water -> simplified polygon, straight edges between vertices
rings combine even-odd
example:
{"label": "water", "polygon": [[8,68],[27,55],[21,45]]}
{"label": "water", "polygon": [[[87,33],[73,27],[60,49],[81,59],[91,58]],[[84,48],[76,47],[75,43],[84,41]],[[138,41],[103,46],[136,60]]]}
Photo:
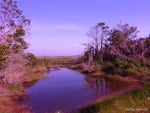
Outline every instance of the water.
{"label": "water", "polygon": [[27,105],[32,107],[34,112],[37,113],[64,113],[72,111],[72,110],[77,108],[80,106],[86,105],[90,103],[95,101],[95,100],[104,96],[110,95],[112,93],[124,87],[123,83],[101,77],[92,77],[88,75],[84,75],[78,72],[65,68],[60,68],[59,70],[46,72],[45,74],[49,76],[49,78],[48,79],[40,80],[31,86],[26,90],[29,96],[25,97],[23,101],[23,103]]}

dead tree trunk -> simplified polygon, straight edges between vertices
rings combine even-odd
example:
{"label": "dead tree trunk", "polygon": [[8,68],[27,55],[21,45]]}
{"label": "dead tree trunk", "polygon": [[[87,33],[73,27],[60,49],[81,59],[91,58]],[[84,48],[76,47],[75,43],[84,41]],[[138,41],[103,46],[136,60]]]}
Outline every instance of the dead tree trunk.
{"label": "dead tree trunk", "polygon": [[88,50],[89,48],[88,57],[88,67],[89,71],[92,71],[93,58],[93,53],[92,48],[88,43]]}

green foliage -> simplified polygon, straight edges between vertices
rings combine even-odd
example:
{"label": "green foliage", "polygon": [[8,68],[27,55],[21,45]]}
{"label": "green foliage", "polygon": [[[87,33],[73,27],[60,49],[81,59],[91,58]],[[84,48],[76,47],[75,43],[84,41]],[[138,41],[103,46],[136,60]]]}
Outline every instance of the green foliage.
{"label": "green foliage", "polygon": [[102,67],[102,71],[106,73],[109,73],[114,74],[115,72],[115,66],[110,62],[105,62],[103,66]]}
{"label": "green foliage", "polygon": [[28,52],[27,57],[29,63],[27,64],[32,67],[36,65],[37,65],[38,59],[37,60],[36,56],[33,55],[35,54],[29,53]]}
{"label": "green foliage", "polygon": [[1,19],[0,24],[0,31],[1,29],[0,35],[1,40],[3,43],[3,45],[6,45],[8,47],[16,53],[21,51],[22,53],[23,49],[27,49],[27,44],[23,38],[28,31],[28,28],[26,28],[30,25],[30,21],[27,19],[25,17],[22,13],[22,12],[17,6],[17,2],[14,0],[3,0],[1,1],[0,2],[0,15]]}
{"label": "green foliage", "polygon": [[65,57],[61,56],[63,57],[48,57],[38,58],[38,61],[37,65],[42,66],[56,65],[65,65],[69,64],[73,62],[73,58],[71,57]]}
{"label": "green foliage", "polygon": [[23,50],[28,48],[28,46],[26,42],[26,41],[21,37],[25,35],[25,32],[23,28],[16,29],[16,32],[13,34],[15,35],[9,36],[12,38],[11,41],[9,40],[11,46],[9,47],[16,53],[17,53],[21,51],[23,51]]}
{"label": "green foliage", "polygon": [[20,93],[22,90],[22,86],[17,84],[8,84],[7,88],[9,92],[13,95],[16,94],[16,95]]}
{"label": "green foliage", "polygon": [[108,61],[103,64],[102,69],[103,72],[114,74],[128,75],[132,74],[133,75],[137,74],[138,70],[140,67],[140,66],[137,61],[131,60],[124,60],[117,58],[112,61],[109,61],[108,63]]}
{"label": "green foliage", "polygon": [[110,41],[112,45],[119,46],[124,40],[123,34],[122,34],[120,30],[114,30],[111,35],[112,35],[108,40]]}
{"label": "green foliage", "polygon": [[22,28],[18,28],[20,29],[16,29],[16,33],[14,34],[16,37],[20,36],[24,36],[25,34],[25,30]]}
{"label": "green foliage", "polygon": [[138,66],[137,62],[132,60],[123,60],[118,58],[114,60],[113,63],[116,68],[120,68],[124,69],[133,68]]}
{"label": "green foliage", "polygon": [[144,61],[144,65],[142,62],[142,65],[148,67],[150,70],[150,59],[148,59],[145,63]]}
{"label": "green foliage", "polygon": [[5,65],[6,60],[6,56],[8,52],[8,48],[6,46],[2,45],[0,45],[0,69],[2,69]]}

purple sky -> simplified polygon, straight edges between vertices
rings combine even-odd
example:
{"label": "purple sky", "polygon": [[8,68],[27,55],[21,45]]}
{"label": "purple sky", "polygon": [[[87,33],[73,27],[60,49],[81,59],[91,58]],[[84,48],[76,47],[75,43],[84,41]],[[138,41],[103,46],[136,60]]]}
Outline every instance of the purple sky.
{"label": "purple sky", "polygon": [[30,44],[28,51],[33,53],[36,55],[54,56],[63,55],[77,55],[83,53],[84,47],[80,44],[89,40],[89,39],[86,35],[87,31],[98,22],[103,21],[112,28],[116,26],[116,25],[120,20],[124,23],[131,25],[137,26],[140,32],[139,35],[142,36],[146,36],[150,34],[149,27],[150,29],[150,0],[17,0],[19,8],[23,10],[25,16],[30,19],[32,24],[31,29],[32,34],[27,40]]}

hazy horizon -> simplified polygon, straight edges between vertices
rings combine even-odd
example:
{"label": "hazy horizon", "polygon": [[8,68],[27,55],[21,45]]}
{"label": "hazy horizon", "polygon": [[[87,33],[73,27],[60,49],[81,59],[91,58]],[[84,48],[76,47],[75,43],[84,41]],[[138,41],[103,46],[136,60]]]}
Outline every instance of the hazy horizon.
{"label": "hazy horizon", "polygon": [[150,10],[150,6],[149,8],[150,0],[121,0],[123,1],[117,0],[79,0],[74,1],[68,0],[37,0],[31,0],[30,2],[26,0],[18,0],[18,4],[19,8],[23,10],[24,15],[31,20],[31,35],[26,40],[30,45],[27,51],[33,53],[38,56],[63,56],[78,55],[82,54],[84,48],[81,44],[88,41],[90,39],[86,35],[86,33],[90,28],[102,20],[104,22],[113,29],[120,20],[124,23],[128,23],[130,25],[137,26],[139,31],[140,31],[139,36],[146,36],[150,34],[149,30],[150,22],[149,24],[150,16],[149,14]]}

